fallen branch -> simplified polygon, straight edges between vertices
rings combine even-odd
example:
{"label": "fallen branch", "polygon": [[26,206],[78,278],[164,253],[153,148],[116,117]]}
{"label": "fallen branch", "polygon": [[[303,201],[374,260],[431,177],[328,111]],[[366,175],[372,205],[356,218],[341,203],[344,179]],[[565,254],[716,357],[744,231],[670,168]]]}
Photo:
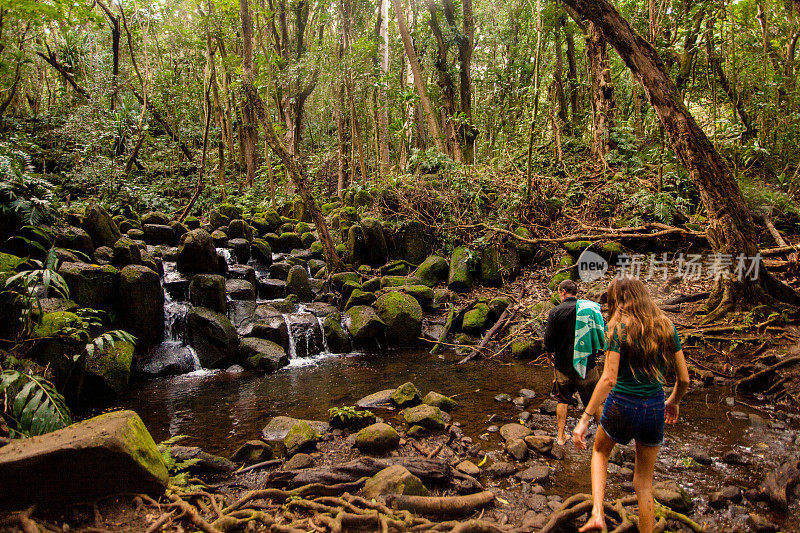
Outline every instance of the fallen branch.
{"label": "fallen branch", "polygon": [[484,349],[485,347],[496,333],[502,330],[509,321],[512,320],[517,311],[510,310],[511,305],[503,311],[500,317],[489,331],[484,336],[480,343],[465,357],[458,362],[458,364],[462,364],[468,362],[479,354],[480,350]]}
{"label": "fallen branch", "polygon": [[233,475],[238,475],[258,469],[271,467],[272,466],[276,466],[282,463],[282,459],[274,459],[271,460],[260,462],[233,472]]}
{"label": "fallen branch", "polygon": [[478,509],[485,507],[494,501],[494,494],[488,491],[478,493],[465,496],[421,496],[389,495],[386,499],[388,504],[395,509],[407,510],[418,514],[440,516],[460,516],[467,515]]}
{"label": "fallen branch", "polygon": [[781,368],[795,364],[800,362],[800,356],[793,356],[791,357],[787,357],[765,369],[755,373],[738,381],[734,388],[734,392],[740,387],[745,386],[759,381]]}

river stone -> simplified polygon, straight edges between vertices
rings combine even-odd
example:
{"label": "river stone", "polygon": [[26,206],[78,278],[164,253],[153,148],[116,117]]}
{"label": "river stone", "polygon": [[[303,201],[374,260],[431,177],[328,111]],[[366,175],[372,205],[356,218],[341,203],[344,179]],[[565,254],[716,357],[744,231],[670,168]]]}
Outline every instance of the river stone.
{"label": "river stone", "polygon": [[504,440],[507,442],[518,439],[522,439],[532,433],[532,430],[518,423],[511,423],[503,425],[500,429],[500,433]]}
{"label": "river stone", "polygon": [[106,310],[111,310],[117,302],[119,285],[119,272],[115,267],[108,265],[98,265],[79,262],[80,263],[64,263],[59,267],[58,272],[64,279],[69,287],[71,299],[81,307]]}
{"label": "river stone", "polygon": [[539,409],[540,413],[547,415],[551,415],[551,416],[556,414],[557,404],[556,400],[548,399],[540,404]]}
{"label": "river stone", "polygon": [[501,261],[500,250],[498,246],[491,246],[481,251],[480,276],[483,284],[489,286],[495,286],[500,285],[502,281],[501,274]]}
{"label": "river stone", "polygon": [[379,335],[386,329],[386,325],[378,316],[373,308],[368,306],[355,306],[345,311],[345,318],[346,326],[354,340],[362,343],[375,338]]}
{"label": "river stone", "polygon": [[266,240],[259,238],[254,238],[251,244],[251,251],[253,259],[254,259],[264,267],[269,267],[272,263],[272,252],[271,247]]}
{"label": "river stone", "polygon": [[412,297],[399,292],[390,292],[379,297],[375,304],[376,311],[381,320],[387,325],[392,343],[399,345],[408,345],[417,343],[421,333],[422,317],[422,309],[417,301]]}
{"label": "river stone", "polygon": [[549,479],[550,471],[549,466],[543,465],[534,465],[516,474],[516,476],[521,482],[536,483],[541,484]]}
{"label": "river stone", "polygon": [[459,405],[457,402],[451,398],[434,391],[430,391],[422,400],[424,404],[430,405],[438,408],[444,411],[450,411]]}
{"label": "river stone", "polygon": [[227,203],[221,203],[217,208],[218,213],[229,220],[241,219],[243,215],[243,211],[241,207],[237,206]]}
{"label": "river stone", "polygon": [[397,431],[390,425],[383,423],[375,423],[360,430],[357,434],[355,440],[355,445],[361,452],[370,453],[382,454],[395,449],[399,446],[400,437]]}
{"label": "river stone", "polygon": [[107,413],[47,434],[22,440],[15,440],[0,449],[0,486],[4,495],[3,504],[21,508],[37,503],[49,504],[86,501],[115,494],[134,493],[162,494],[167,487],[169,476],[166,465],[151,436],[137,414],[129,410]]}
{"label": "river stone", "polygon": [[333,286],[336,290],[341,291],[343,287],[347,282],[351,281],[357,283],[359,282],[359,275],[355,272],[340,272],[332,275],[331,278],[331,282]]}
{"label": "river stone", "polygon": [[144,237],[145,235],[143,230],[134,227],[124,232],[131,239],[136,241],[140,241],[144,242]]}
{"label": "river stone", "polygon": [[298,265],[296,265],[290,268],[287,278],[286,287],[287,294],[295,294],[298,298],[300,302],[307,302],[313,300],[313,293],[309,281],[308,274],[305,268]]}
{"label": "river stone", "polygon": [[[515,240],[515,247],[523,264],[528,264],[533,258],[536,252],[536,246],[531,243],[525,243],[521,241]],[[515,234],[526,239],[531,239],[532,237],[530,230],[525,227],[517,227],[514,231]]]}
{"label": "river stone", "polygon": [[269,340],[255,337],[246,337],[240,340],[239,349],[239,355],[241,363],[247,368],[254,371],[264,373],[273,372],[289,364],[289,359],[283,347]]}
{"label": "river stone", "polygon": [[523,461],[527,458],[528,454],[528,448],[524,440],[520,439],[515,439],[511,441],[505,443],[505,448],[507,453],[517,461]]}
{"label": "river stone", "polygon": [[489,324],[489,308],[487,304],[483,303],[478,303],[471,309],[464,314],[462,324],[462,329],[466,332],[477,334],[485,330]]}
{"label": "river stone", "polygon": [[186,225],[177,221],[170,221],[168,226],[172,228],[175,238],[179,242],[182,236],[188,232],[191,229]]}
{"label": "river stone", "polygon": [[161,279],[157,273],[142,265],[127,265],[120,273],[119,298],[118,307],[122,328],[137,337],[137,345],[141,348],[155,344],[161,341],[164,335],[164,294],[161,284]]}
{"label": "river stone", "polygon": [[756,533],[776,533],[780,531],[780,527],[772,522],[767,518],[756,513],[748,513],[747,525]]}
{"label": "river stone", "polygon": [[283,466],[283,470],[297,470],[302,469],[309,468],[314,466],[315,462],[314,458],[312,456],[305,453],[297,453],[288,460]]}
{"label": "river stone", "polygon": [[524,437],[524,441],[529,448],[534,450],[540,454],[548,454],[552,451],[554,443],[554,439],[552,436],[540,435],[529,435]]}
{"label": "river stone", "polygon": [[364,408],[382,408],[391,409],[393,405],[391,399],[392,394],[394,393],[396,389],[386,389],[369,395],[362,398],[356,402],[357,407]]}
{"label": "river stone", "polygon": [[741,465],[739,466],[747,465],[749,462],[746,456],[742,453],[734,449],[732,449],[724,453],[722,458],[722,462],[726,464],[733,465]]}
{"label": "river stone", "polygon": [[88,256],[92,255],[94,251],[94,244],[88,232],[81,228],[74,226],[70,226],[59,229],[55,236],[55,246],[84,253]]}
{"label": "river stone", "polygon": [[212,242],[216,248],[228,248],[228,237],[224,229],[227,227],[222,227],[222,228],[215,230],[211,233]]}
{"label": "river stone", "polygon": [[418,425],[431,430],[441,430],[445,428],[445,423],[440,409],[426,404],[422,404],[415,407],[410,407],[404,410],[403,415],[405,422],[410,426]]}
{"label": "river stone", "polygon": [[350,339],[341,323],[341,315],[337,312],[327,315],[323,321],[323,329],[325,337],[327,340],[330,351],[334,353],[349,353],[351,350],[351,344]]}
{"label": "river stone", "polygon": [[250,244],[245,238],[233,238],[228,240],[228,246],[233,249],[234,255],[238,264],[245,264],[249,261],[251,254],[251,249]]}
{"label": "river stone", "polygon": [[112,264],[113,259],[113,248],[106,246],[100,246],[95,249],[93,257],[95,263],[102,265]]}
{"label": "river stone", "polygon": [[162,212],[158,211],[151,211],[146,213],[141,216],[141,224],[152,224],[167,225],[171,222],[169,216]]}
{"label": "river stone", "polygon": [[178,252],[176,260],[176,264],[178,271],[188,277],[198,274],[217,274],[219,270],[219,262],[217,253],[211,235],[203,229],[196,229],[190,231],[184,235],[178,248]]}
{"label": "river stone", "polygon": [[240,463],[247,465],[255,464],[269,460],[273,457],[272,452],[272,447],[260,440],[250,440],[238,448],[231,457],[232,462]]}
{"label": "river stone", "polygon": [[363,260],[359,265],[353,264],[358,267],[361,264],[367,264],[374,267],[378,267],[386,264],[388,257],[388,249],[381,222],[374,218],[365,218],[361,220],[360,225],[363,231],[364,245],[365,246]]}
{"label": "river stone", "polygon": [[86,208],[83,220],[83,227],[92,239],[92,243],[97,247],[102,246],[112,247],[121,234],[120,230],[108,212],[93,200]]}
{"label": "river stone", "polygon": [[228,366],[235,358],[239,340],[237,332],[228,318],[224,315],[207,308],[195,307],[189,313],[187,319],[191,344],[195,350],[203,368],[222,368]]}
{"label": "river stone", "polygon": [[314,430],[307,421],[299,420],[290,428],[283,440],[286,452],[286,456],[290,457],[301,451],[313,449],[321,435]]}
{"label": "river stone", "polygon": [[457,470],[461,472],[470,476],[475,477],[479,476],[481,471],[479,467],[469,460],[464,460],[459,463],[456,467]]}
{"label": "river stone", "polygon": [[210,454],[195,446],[182,446],[174,445],[168,448],[170,456],[177,462],[191,462],[191,465],[185,469],[192,473],[228,473],[236,469],[232,461],[226,458]]}
{"label": "river stone", "polygon": [[269,268],[270,277],[274,279],[282,280],[286,281],[288,277],[289,272],[292,267],[289,263],[281,261],[272,264]]}
{"label": "river stone", "polygon": [[449,269],[449,266],[446,260],[440,256],[432,255],[423,261],[417,268],[414,273],[415,277],[419,278],[427,287],[433,287],[447,278]]}
{"label": "river stone", "polygon": [[[288,327],[282,315],[278,312],[277,315],[261,317],[256,316],[252,322],[240,328],[240,333],[246,333],[246,335],[273,342],[288,351],[290,344]],[[256,310],[256,315],[258,315],[259,309],[263,306],[259,306]]]}
{"label": "river stone", "polygon": [[288,253],[295,249],[299,249],[303,247],[301,237],[297,233],[291,232],[284,232],[279,235],[277,245],[278,251]]}
{"label": "river stone", "polygon": [[258,294],[260,298],[269,299],[269,300],[285,298],[286,292],[285,281],[277,279],[266,278],[266,279],[258,279]]}
{"label": "river stone", "polygon": [[491,478],[507,478],[512,475],[516,473],[516,468],[514,464],[507,462],[496,462],[489,466],[486,470],[486,474]]}
{"label": "river stone", "polygon": [[240,279],[230,279],[225,281],[225,287],[226,293],[231,300],[241,300],[254,301],[256,298],[255,289],[252,284],[248,281]]}
{"label": "river stone", "polygon": [[388,495],[428,496],[428,491],[425,487],[420,479],[409,472],[406,468],[401,465],[393,465],[382,470],[366,481],[362,490],[364,497],[368,499],[380,499]]}
{"label": "river stone", "polygon": [[195,274],[191,279],[189,286],[189,298],[191,305],[198,307],[205,307],[219,313],[225,313],[227,304],[225,279],[223,276],[215,274]]}
{"label": "river stone", "polygon": [[248,242],[253,238],[252,230],[244,220],[240,218],[231,220],[228,224],[228,235],[230,239],[243,239]]}
{"label": "river stone", "polygon": [[109,400],[120,394],[127,388],[131,372],[134,353],[134,344],[126,341],[118,340],[112,344],[106,343],[101,350],[96,350],[86,357],[84,381],[81,394],[86,402]]}
{"label": "river stone", "polygon": [[420,392],[414,384],[410,382],[406,382],[392,392],[390,398],[393,404],[401,407],[408,407],[417,405],[421,403],[422,399]]}
{"label": "river stone", "polygon": [[266,442],[271,444],[281,442],[285,439],[291,429],[299,422],[304,422],[310,426],[316,434],[324,435],[330,431],[329,423],[321,421],[301,420],[286,416],[276,416],[271,419],[262,431],[262,439]]}
{"label": "river stone", "polygon": [[173,245],[176,243],[176,236],[173,228],[167,225],[149,224],[144,224],[142,228],[144,232],[144,240],[149,244],[160,245],[158,244]]}
{"label": "river stone", "polygon": [[713,461],[708,451],[702,448],[698,447],[692,447],[687,450],[687,454],[697,463],[703,465],[710,465]]}
{"label": "river stone", "polygon": [[654,498],[660,503],[680,513],[685,513],[690,511],[693,506],[692,500],[686,491],[676,483],[671,481],[656,482],[653,487]]}

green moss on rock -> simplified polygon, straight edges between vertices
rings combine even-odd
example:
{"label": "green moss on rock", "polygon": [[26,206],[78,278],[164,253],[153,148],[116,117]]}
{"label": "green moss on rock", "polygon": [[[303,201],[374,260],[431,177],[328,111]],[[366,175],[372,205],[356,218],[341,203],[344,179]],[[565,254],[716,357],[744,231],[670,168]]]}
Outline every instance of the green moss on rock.
{"label": "green moss on rock", "polygon": [[417,405],[422,402],[422,398],[420,392],[414,384],[410,382],[406,382],[395,390],[390,396],[390,400],[399,407],[407,407]]}

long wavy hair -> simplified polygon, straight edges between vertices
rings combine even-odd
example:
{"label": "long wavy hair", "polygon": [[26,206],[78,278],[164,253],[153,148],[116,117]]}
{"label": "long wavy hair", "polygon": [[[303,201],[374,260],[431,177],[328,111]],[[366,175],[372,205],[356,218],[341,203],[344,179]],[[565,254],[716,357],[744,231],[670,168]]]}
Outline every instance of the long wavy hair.
{"label": "long wavy hair", "polygon": [[627,346],[628,361],[635,375],[643,374],[653,380],[664,381],[661,369],[672,358],[668,356],[676,352],[676,347],[672,322],[655,303],[640,280],[631,276],[613,278],[607,292],[607,300],[609,315],[607,335],[609,342],[616,332],[621,345]]}

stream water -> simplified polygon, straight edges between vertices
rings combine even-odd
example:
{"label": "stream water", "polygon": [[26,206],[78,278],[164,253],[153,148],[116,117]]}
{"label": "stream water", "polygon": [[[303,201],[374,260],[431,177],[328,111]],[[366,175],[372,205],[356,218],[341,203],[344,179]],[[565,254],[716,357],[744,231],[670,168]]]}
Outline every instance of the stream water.
{"label": "stream water", "polygon": [[[266,376],[220,371],[199,373],[149,380],[134,388],[122,401],[121,405],[139,412],[157,442],[178,434],[188,435],[186,445],[198,445],[212,453],[228,455],[247,440],[259,438],[261,430],[272,416],[287,415],[299,418],[326,420],[328,407],[352,405],[363,396],[410,381],[416,384],[423,394],[430,390],[456,396],[460,406],[453,412],[454,419],[462,423],[464,433],[479,442],[487,452],[501,449],[499,434],[486,432],[489,415],[499,415],[490,423],[496,425],[516,421],[520,411],[511,404],[496,402],[493,397],[501,393],[515,394],[521,388],[533,389],[538,397],[529,409],[534,412],[540,402],[549,397],[552,376],[550,368],[516,362],[509,364],[490,362],[460,365],[431,356],[426,351],[387,351],[381,354],[319,355]],[[773,464],[770,459],[796,446],[797,431],[791,431],[792,420],[779,420],[761,427],[752,427],[749,420],[735,418],[725,400],[731,393],[724,387],[692,389],[681,405],[681,420],[667,430],[667,440],[659,457],[656,480],[676,480],[694,496],[706,496],[730,483],[745,488],[757,487]],[[549,462],[555,469],[548,491],[565,497],[574,493],[590,491],[589,452],[578,452],[569,443],[565,460]],[[690,447],[703,448],[713,460],[712,465],[699,467],[688,459]],[[732,466],[721,462],[722,455],[733,449],[745,456],[750,465]],[[631,490],[612,476],[608,496],[615,497]],[[737,405],[734,410],[755,414],[754,409]],[[504,460],[500,451],[490,453],[491,459]],[[731,515],[723,523],[733,525],[738,517]],[[789,516],[798,516],[796,502]],[[555,416],[551,418],[553,435],[555,430]]]}

